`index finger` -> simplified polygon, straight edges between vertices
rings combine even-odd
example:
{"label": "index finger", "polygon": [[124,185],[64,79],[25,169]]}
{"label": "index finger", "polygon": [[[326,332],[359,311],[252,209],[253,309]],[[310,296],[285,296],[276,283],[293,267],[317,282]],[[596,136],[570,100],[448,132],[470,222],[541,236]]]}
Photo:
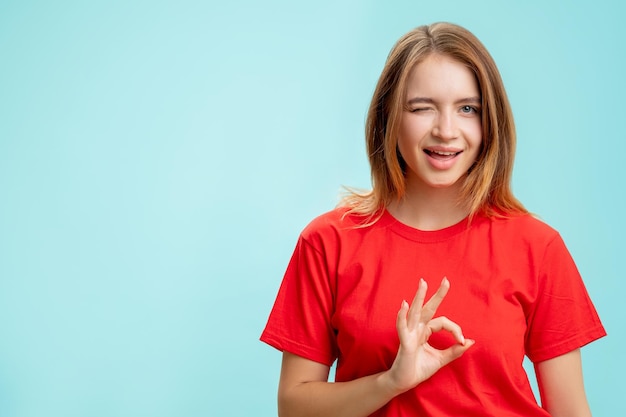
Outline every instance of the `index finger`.
{"label": "index finger", "polygon": [[445,297],[450,287],[450,283],[446,277],[444,277],[437,291],[427,302],[422,309],[420,319],[425,323],[429,322],[435,314],[439,306]]}

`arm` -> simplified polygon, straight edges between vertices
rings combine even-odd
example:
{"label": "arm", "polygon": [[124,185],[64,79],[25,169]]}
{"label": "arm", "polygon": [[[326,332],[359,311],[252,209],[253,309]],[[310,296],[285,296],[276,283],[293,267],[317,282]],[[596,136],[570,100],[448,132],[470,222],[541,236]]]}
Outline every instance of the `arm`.
{"label": "arm", "polygon": [[580,348],[563,355],[535,364],[535,369],[543,408],[547,410],[553,417],[591,417],[591,412],[586,398],[583,381]]}
{"label": "arm", "polygon": [[278,416],[367,416],[381,407],[397,394],[385,380],[383,372],[348,382],[334,383],[327,382],[330,367],[284,351],[278,393]]}
{"label": "arm", "polygon": [[[398,314],[396,325],[400,340],[400,346],[393,364],[389,370],[347,382],[333,383],[328,382],[329,367],[287,352],[283,353],[283,359],[278,394],[278,409],[280,417],[291,417],[320,416],[363,417],[371,414],[396,396],[414,387],[431,376],[442,367],[459,357],[473,345],[473,341],[464,339],[460,327],[445,317],[432,318],[449,288],[449,283],[445,278],[438,292],[423,306],[427,285],[422,279],[411,307],[404,300]],[[428,339],[432,333],[443,330],[450,331],[458,343],[444,350],[437,350],[428,344]]]}

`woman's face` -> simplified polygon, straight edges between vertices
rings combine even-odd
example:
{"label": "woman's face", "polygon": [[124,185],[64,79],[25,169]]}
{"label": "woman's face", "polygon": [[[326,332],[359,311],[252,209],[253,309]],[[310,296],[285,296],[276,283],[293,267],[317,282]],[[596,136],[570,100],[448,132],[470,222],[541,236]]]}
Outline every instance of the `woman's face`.
{"label": "woman's face", "polygon": [[471,70],[461,63],[445,55],[431,54],[413,68],[409,76],[405,99],[405,108],[401,117],[398,141],[399,150],[406,164],[407,191],[429,188],[460,187],[461,183],[460,178],[464,177],[478,156],[482,140],[481,111],[481,96],[476,79]]}

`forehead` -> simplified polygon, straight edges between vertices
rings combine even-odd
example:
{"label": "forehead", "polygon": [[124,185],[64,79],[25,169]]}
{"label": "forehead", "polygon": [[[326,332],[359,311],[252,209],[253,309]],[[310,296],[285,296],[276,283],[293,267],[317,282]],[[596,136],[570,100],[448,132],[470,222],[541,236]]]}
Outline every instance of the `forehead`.
{"label": "forehead", "polygon": [[410,99],[416,96],[438,99],[469,97],[475,97],[480,96],[480,92],[474,72],[461,62],[446,55],[438,54],[431,54],[413,66],[408,75],[406,86],[406,98]]}

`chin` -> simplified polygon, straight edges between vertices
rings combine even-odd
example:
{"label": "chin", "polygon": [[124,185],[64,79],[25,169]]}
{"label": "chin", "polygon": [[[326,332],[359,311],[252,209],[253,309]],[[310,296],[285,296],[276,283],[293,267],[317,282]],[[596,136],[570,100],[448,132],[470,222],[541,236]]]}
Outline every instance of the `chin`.
{"label": "chin", "polygon": [[427,182],[426,183],[429,187],[437,189],[444,189],[451,188],[456,186],[457,188],[460,184],[460,178],[455,178],[455,179],[447,181]]}

